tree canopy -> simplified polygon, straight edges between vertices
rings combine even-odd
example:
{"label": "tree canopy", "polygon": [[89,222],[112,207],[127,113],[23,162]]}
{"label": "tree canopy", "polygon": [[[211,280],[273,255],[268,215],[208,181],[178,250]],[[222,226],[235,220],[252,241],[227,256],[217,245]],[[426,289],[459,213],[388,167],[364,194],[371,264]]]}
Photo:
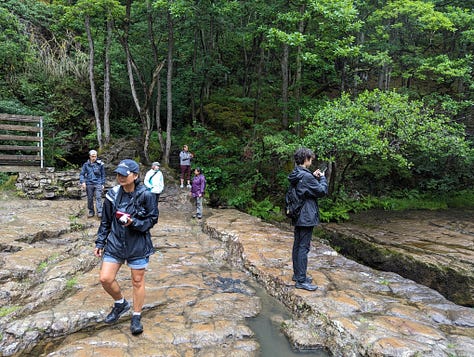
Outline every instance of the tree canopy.
{"label": "tree canopy", "polygon": [[251,1],[205,0],[197,2],[186,0],[4,0],[0,5],[0,111],[38,113],[46,117],[46,156],[48,165],[71,166],[91,147],[106,147],[111,141],[126,137],[137,139],[141,160],[146,163],[159,159],[172,167],[174,151],[186,141],[196,154],[196,162],[209,172],[212,201],[248,207],[263,202],[278,204],[291,164],[292,151],[301,144],[311,147],[330,168],[333,198],[337,199],[345,191],[362,191],[378,194],[402,188],[439,192],[465,189],[473,179],[473,89],[474,11],[469,2],[430,0],[259,0]]}

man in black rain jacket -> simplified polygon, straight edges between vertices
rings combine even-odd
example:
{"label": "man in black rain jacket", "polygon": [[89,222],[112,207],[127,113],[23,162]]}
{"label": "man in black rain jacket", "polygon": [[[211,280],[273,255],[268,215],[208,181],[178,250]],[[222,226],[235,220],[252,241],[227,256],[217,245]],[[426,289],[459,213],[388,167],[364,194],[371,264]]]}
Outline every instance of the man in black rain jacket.
{"label": "man in black rain jacket", "polygon": [[328,192],[328,184],[323,172],[318,169],[312,173],[309,169],[315,156],[312,150],[305,148],[300,148],[295,152],[294,157],[296,166],[288,178],[290,185],[295,185],[298,197],[304,201],[299,216],[292,222],[294,226],[294,240],[292,252],[293,270],[294,272],[293,279],[296,283],[295,287],[301,289],[312,291],[316,290],[317,286],[312,284],[312,278],[307,276],[307,259],[313,232],[313,228],[320,223],[318,203],[317,199],[325,196]]}

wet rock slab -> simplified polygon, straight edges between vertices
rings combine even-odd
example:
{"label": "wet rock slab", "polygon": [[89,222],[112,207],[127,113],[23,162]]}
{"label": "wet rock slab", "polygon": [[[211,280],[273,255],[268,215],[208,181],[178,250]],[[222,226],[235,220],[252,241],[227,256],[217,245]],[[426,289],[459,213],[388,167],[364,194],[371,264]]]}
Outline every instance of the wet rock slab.
{"label": "wet rock slab", "polygon": [[[256,355],[259,347],[252,330],[245,323],[245,318],[256,316],[260,310],[260,300],[247,283],[249,277],[241,271],[229,269],[222,243],[208,237],[197,222],[189,219],[191,214],[163,209],[159,223],[152,232],[154,243],[159,252],[152,257],[146,276],[146,298],[142,320],[145,330],[138,338],[130,334],[130,315],[124,315],[117,324],[111,326],[103,323],[104,316],[111,310],[112,302],[98,282],[99,261],[93,256],[93,240],[99,221],[81,216],[78,221],[89,227],[79,231],[71,231],[68,215],[60,219],[58,213],[76,209],[77,202],[69,201],[32,202],[24,201],[28,209],[21,208],[22,204],[3,202],[4,207],[16,207],[14,218],[5,223],[3,242],[20,249],[1,253],[0,266],[4,273],[0,288],[5,297],[0,300],[0,308],[4,313],[0,319],[0,356],[150,356],[219,355],[248,356]],[[23,240],[28,236],[35,235],[35,230],[42,230],[39,221],[22,228],[20,221],[26,222],[36,216],[42,216],[53,235],[37,240]],[[129,268],[123,267],[118,277],[127,298],[131,299],[131,284]],[[22,274],[13,274],[20,269]]]}
{"label": "wet rock slab", "polygon": [[340,255],[327,245],[314,241],[309,257],[309,273],[320,288],[314,292],[295,289],[292,280],[291,255],[292,233],[263,222],[257,219],[233,210],[217,211],[205,222],[205,230],[213,237],[226,242],[234,264],[241,266],[255,276],[268,292],[280,300],[299,317],[285,322],[284,330],[294,345],[302,349],[324,346],[335,356],[474,356],[474,309],[457,305],[449,301],[436,291],[394,273],[375,270],[359,264]]}
{"label": "wet rock slab", "polygon": [[396,212],[378,211],[364,212],[353,216],[350,221],[343,224],[325,224],[326,238],[331,241],[331,245],[339,247],[341,253],[365,264],[381,270],[394,272],[438,291],[450,300],[461,305],[474,307],[474,210],[451,210],[437,211],[414,211]]}
{"label": "wet rock slab", "polygon": [[[98,282],[98,262],[92,254],[94,236],[99,221],[83,217],[85,201],[32,201],[0,200],[2,227],[0,261],[0,353],[5,356],[260,356],[259,343],[244,319],[257,315],[260,310],[260,300],[247,282],[254,277],[267,291],[285,304],[295,317],[282,323],[283,330],[293,345],[300,349],[325,348],[336,356],[474,356],[474,314],[472,309],[456,305],[435,291],[394,274],[377,271],[345,258],[326,245],[315,241],[309,256],[309,272],[320,287],[316,292],[296,290],[292,281],[291,254],[292,232],[266,223],[234,210],[206,210],[205,219],[201,222],[189,219],[192,209],[185,195],[173,191],[160,206],[161,212],[159,224],[151,231],[158,252],[152,259],[146,275],[147,292],[143,317],[145,332],[139,337],[132,336],[129,329],[130,315],[123,316],[118,323],[111,326],[102,322],[113,304]],[[123,267],[118,277],[127,297],[131,299],[131,283],[128,267]]]}

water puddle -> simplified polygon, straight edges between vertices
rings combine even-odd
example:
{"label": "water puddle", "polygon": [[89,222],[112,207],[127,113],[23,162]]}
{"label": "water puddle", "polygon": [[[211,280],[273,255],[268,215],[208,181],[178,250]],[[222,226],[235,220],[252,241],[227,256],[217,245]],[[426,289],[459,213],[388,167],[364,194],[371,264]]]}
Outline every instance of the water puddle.
{"label": "water puddle", "polygon": [[297,351],[292,348],[287,338],[280,330],[281,321],[290,319],[291,315],[282,303],[268,294],[258,283],[251,281],[250,285],[255,289],[257,296],[261,299],[262,309],[259,315],[255,317],[247,319],[247,324],[255,334],[256,338],[260,345],[261,350],[260,357],[294,357],[299,356],[326,357],[331,355],[323,350]]}

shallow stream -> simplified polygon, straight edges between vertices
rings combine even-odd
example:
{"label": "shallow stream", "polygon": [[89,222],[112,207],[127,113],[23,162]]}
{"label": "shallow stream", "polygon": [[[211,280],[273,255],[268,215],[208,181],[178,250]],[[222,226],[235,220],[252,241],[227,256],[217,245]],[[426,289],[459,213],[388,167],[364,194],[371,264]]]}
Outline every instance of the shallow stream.
{"label": "shallow stream", "polygon": [[253,282],[251,285],[255,290],[257,295],[261,300],[262,308],[260,313],[255,317],[247,319],[248,325],[254,332],[261,348],[261,357],[294,357],[298,356],[325,357],[330,356],[325,350],[296,351],[292,348],[287,338],[280,330],[281,321],[292,318],[287,308],[279,301],[271,296],[257,283]]}

